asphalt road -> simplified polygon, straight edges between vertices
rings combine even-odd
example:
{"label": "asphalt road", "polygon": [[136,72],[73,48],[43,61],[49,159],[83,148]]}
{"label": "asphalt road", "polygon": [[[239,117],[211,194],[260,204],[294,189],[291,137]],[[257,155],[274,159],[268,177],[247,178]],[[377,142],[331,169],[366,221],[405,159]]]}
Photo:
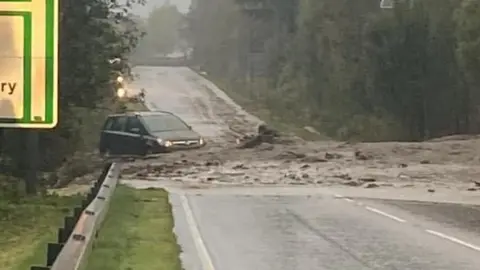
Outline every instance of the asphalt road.
{"label": "asphalt road", "polygon": [[[175,217],[175,229],[183,251],[182,258],[186,270],[287,270],[304,269],[321,270],[325,269],[340,270],[388,269],[455,270],[480,270],[480,207],[473,205],[475,199],[470,201],[471,205],[441,204],[427,201],[415,202],[417,197],[407,194],[400,200],[387,200],[388,194],[376,199],[371,196],[357,196],[350,190],[323,188],[299,188],[298,187],[187,189],[167,185],[171,192],[171,200]],[[187,68],[155,68],[139,67],[136,71],[142,78],[135,84],[148,90],[147,101],[150,108],[168,110],[178,114],[203,135],[217,142],[221,141],[228,128],[223,125],[221,117],[216,117],[211,109],[211,101],[204,92],[206,87],[213,87]],[[146,181],[130,181],[131,185],[141,188],[152,186],[165,186],[165,183]]]}

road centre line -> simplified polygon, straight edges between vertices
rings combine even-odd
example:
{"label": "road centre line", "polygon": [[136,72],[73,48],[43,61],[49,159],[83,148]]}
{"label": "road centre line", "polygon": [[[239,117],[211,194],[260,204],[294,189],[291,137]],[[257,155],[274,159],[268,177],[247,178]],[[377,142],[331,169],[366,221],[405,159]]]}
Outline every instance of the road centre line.
{"label": "road centre line", "polygon": [[183,195],[179,195],[183,209],[184,210],[189,229],[196,247],[197,249],[198,255],[202,263],[202,270],[215,270],[215,268],[210,255],[206,247],[203,239],[199,230],[192,211],[186,195],[181,194]]}
{"label": "road centre line", "polygon": [[[426,232],[432,235],[436,236],[454,243],[458,244],[476,251],[480,252],[480,246],[475,245],[446,234],[437,231],[426,229],[425,230]],[[365,206],[367,210],[378,214],[389,218],[402,223],[406,223],[406,220],[400,218],[382,211],[373,207]],[[335,194],[334,197],[340,199],[342,199],[351,203],[356,201],[353,200],[341,195]],[[360,202],[356,202],[357,205],[362,206],[364,205]]]}
{"label": "road centre line", "polygon": [[463,241],[459,239],[433,230],[428,230],[427,228],[426,232],[428,233],[436,236],[463,246],[474,250],[476,251],[480,251],[480,247],[477,246],[467,242]]}
{"label": "road centre line", "polygon": [[372,207],[366,206],[364,206],[364,204],[360,202],[356,202],[355,200],[349,198],[342,195],[336,194],[334,194],[334,197],[338,199],[342,199],[350,203],[356,203],[356,205],[361,206],[362,206],[367,210],[375,213],[402,223],[406,223],[406,220],[400,218],[382,211],[378,209]]}
{"label": "road centre line", "polygon": [[399,222],[404,223],[407,221],[405,220],[395,216],[382,211],[372,207],[366,206],[365,208],[370,211],[381,215],[389,218]]}

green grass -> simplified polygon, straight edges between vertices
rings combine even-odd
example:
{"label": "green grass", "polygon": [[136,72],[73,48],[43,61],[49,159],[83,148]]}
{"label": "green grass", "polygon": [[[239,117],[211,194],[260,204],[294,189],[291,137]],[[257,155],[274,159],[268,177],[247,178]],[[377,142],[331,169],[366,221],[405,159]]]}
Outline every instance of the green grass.
{"label": "green grass", "polygon": [[162,189],[137,190],[120,185],[116,190],[104,224],[100,232],[89,260],[88,270],[182,270],[181,263],[179,257],[180,249],[176,241],[176,237],[173,232],[173,219],[170,205],[168,199],[168,193]]}
{"label": "green grass", "polygon": [[76,196],[68,197],[48,196],[25,199],[13,202],[0,199],[0,269],[5,270],[23,270],[28,269],[33,265],[44,265],[46,261],[47,242],[56,242],[58,228],[62,226],[63,222],[63,218],[72,212],[74,207],[80,205],[80,197]]}

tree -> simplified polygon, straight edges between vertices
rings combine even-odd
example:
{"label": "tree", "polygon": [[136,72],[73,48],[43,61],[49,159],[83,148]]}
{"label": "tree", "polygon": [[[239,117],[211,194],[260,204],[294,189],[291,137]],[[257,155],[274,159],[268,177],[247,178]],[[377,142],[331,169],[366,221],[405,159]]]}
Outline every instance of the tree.
{"label": "tree", "polygon": [[[380,9],[379,1],[365,0],[331,0],[313,1],[309,0],[287,1],[251,0],[199,1],[197,8],[191,11],[188,16],[191,22],[190,41],[194,49],[195,61],[239,94],[252,98],[246,93],[255,92],[258,101],[284,120],[301,125],[315,126],[329,136],[342,139],[381,140],[420,140],[457,133],[480,133],[480,80],[477,76],[480,72],[480,0],[443,0],[397,1],[391,9]],[[230,71],[243,66],[250,50],[249,35],[251,31],[260,33],[270,67],[268,75],[269,86],[260,85],[247,81],[240,85],[235,84],[239,76],[232,76]],[[272,14],[264,23],[258,24],[258,16],[240,10],[255,9],[266,4]],[[287,21],[296,23],[277,23]]]}
{"label": "tree", "polygon": [[183,15],[178,10],[176,6],[168,3],[154,9],[150,14],[146,23],[147,24],[146,29],[147,34],[145,38],[146,43],[153,53],[165,55],[174,52],[179,44],[179,32],[181,25]]}
{"label": "tree", "polygon": [[[463,82],[465,87],[459,94],[463,96],[463,101],[461,104],[465,109],[464,113],[466,123],[469,127],[472,123],[470,115],[476,116],[477,120],[479,112],[478,107],[480,103],[480,81],[479,77],[480,71],[480,34],[480,4],[480,0],[464,0],[455,12],[454,19],[456,26],[456,40],[458,45],[455,52],[459,63],[463,71],[459,74],[461,82]],[[480,131],[480,123],[477,122],[475,128],[477,132]]]}

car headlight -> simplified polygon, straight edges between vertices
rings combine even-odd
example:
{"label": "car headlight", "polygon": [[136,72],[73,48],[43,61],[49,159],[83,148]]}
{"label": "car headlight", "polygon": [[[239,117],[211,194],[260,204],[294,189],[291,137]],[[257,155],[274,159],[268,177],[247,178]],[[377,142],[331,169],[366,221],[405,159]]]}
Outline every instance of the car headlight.
{"label": "car headlight", "polygon": [[173,145],[172,142],[167,140],[168,141],[165,141],[159,138],[158,140],[157,138],[157,141],[161,146],[170,147]]}

